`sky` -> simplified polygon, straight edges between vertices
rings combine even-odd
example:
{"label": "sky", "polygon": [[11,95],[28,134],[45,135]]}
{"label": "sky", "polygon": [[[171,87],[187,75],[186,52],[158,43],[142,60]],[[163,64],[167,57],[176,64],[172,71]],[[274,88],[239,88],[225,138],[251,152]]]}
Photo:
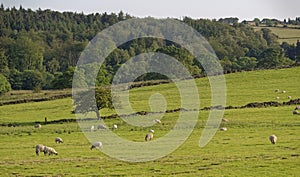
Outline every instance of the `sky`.
{"label": "sky", "polygon": [[300,0],[223,0],[159,0],[86,0],[82,1],[68,0],[2,0],[0,1],[6,9],[8,7],[10,8],[14,6],[19,9],[20,5],[25,9],[29,8],[36,11],[38,8],[45,9],[49,9],[62,12],[65,11],[69,11],[88,14],[93,13],[102,13],[106,12],[110,13],[112,12],[117,13],[121,11],[135,17],[149,17],[149,16],[157,18],[181,18],[185,16],[198,19],[199,18],[216,19],[230,17],[237,17],[240,21],[245,20],[252,20],[255,18],[263,19],[264,18],[275,18],[281,20],[291,18],[300,17]]}

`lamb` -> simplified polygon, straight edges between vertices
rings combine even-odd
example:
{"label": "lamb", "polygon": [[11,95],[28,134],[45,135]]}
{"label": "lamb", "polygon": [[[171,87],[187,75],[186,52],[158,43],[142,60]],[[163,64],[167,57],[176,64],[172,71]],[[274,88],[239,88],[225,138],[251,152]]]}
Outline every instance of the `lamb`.
{"label": "lamb", "polygon": [[285,89],[284,91],[283,89],[282,93],[286,93]]}
{"label": "lamb", "polygon": [[289,96],[286,98],[290,99],[293,97]]}
{"label": "lamb", "polygon": [[41,128],[42,127],[41,124],[36,124],[35,123],[34,128]]}
{"label": "lamb", "polygon": [[58,155],[58,151],[57,153],[56,150],[54,148],[45,146],[44,149],[44,153],[46,156],[47,152],[49,156],[53,154]]}
{"label": "lamb", "polygon": [[101,149],[103,145],[102,146],[102,142],[94,142],[90,148],[91,150],[95,148],[97,148]]}
{"label": "lamb", "polygon": [[56,143],[63,143],[63,139],[59,137],[56,137],[55,140]]}
{"label": "lamb", "polygon": [[276,135],[272,135],[269,137],[269,141],[270,140],[272,144],[276,144],[277,140],[277,139]]}
{"label": "lamb", "polygon": [[44,152],[44,154],[46,154],[44,150],[45,150],[45,146],[41,144],[37,144],[35,147],[36,154],[38,157],[39,153],[40,152]]}
{"label": "lamb", "polygon": [[115,123],[112,128],[115,129],[119,128],[118,127]]}
{"label": "lamb", "polygon": [[153,133],[148,133],[147,135],[146,133],[145,140],[145,141],[149,141],[153,139],[154,136]]}

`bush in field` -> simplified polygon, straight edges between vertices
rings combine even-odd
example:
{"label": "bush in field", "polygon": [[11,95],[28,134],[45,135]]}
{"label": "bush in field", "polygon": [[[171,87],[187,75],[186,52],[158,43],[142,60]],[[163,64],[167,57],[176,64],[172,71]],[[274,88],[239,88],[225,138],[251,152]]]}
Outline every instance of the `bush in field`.
{"label": "bush in field", "polygon": [[0,75],[0,95],[5,93],[11,90],[11,86],[9,82],[7,81],[6,77],[4,77],[1,73]]}

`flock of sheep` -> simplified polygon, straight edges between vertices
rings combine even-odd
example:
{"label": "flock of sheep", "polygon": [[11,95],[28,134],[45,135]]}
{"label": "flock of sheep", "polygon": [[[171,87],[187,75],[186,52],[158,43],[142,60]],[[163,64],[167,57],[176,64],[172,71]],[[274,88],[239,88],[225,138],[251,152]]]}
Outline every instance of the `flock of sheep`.
{"label": "flock of sheep", "polygon": [[[277,89],[276,88],[275,93],[280,93],[285,94],[286,92],[286,90],[282,90],[281,93],[279,89]],[[286,97],[289,99],[293,99],[292,98],[290,95]],[[275,98],[278,100],[281,98],[278,96]]]}
{"label": "flock of sheep", "polygon": [[[58,155],[58,153],[55,149],[51,147],[45,146],[42,144],[38,144],[35,146],[35,150],[37,157],[41,151],[42,152],[46,155],[48,154],[49,156],[55,154],[53,155]],[[93,142],[90,148],[91,150],[97,148],[97,149],[101,149],[103,146],[102,142]],[[150,129],[149,133],[147,133],[145,137],[145,141],[149,141],[153,139],[154,135],[153,136],[154,130]],[[56,137],[55,140],[56,143],[62,143],[64,142],[62,138],[58,137]],[[108,128],[101,124],[97,126],[97,129],[106,129]],[[36,124],[35,123],[34,128],[40,128],[42,127],[41,124]],[[115,123],[112,127],[113,130],[117,129],[118,127]],[[93,132],[95,128],[93,125],[90,128],[91,132]],[[161,121],[157,119],[155,119],[154,122],[159,123],[161,123]]]}
{"label": "flock of sheep", "polygon": [[[36,155],[39,155],[40,152],[43,152],[45,156],[46,155],[48,154],[49,156],[53,154],[58,155],[58,153],[54,148],[42,145],[43,144],[37,144],[35,147]],[[153,139],[154,137],[154,130],[151,129],[146,135],[144,139],[146,140],[144,141],[149,141]],[[102,142],[93,142],[90,148],[91,150],[95,148],[101,149],[103,146]],[[277,136],[275,135],[271,135],[269,136],[269,140],[272,144],[276,144],[277,140]],[[293,110],[293,114],[297,114],[298,115],[300,114],[298,110],[300,110],[300,106],[295,106],[297,107]],[[63,143],[63,141],[60,137],[56,137],[55,140],[56,143]],[[106,129],[108,128],[101,124],[97,126],[97,129]],[[34,128],[40,128],[42,127],[41,124],[36,124],[35,123]],[[227,129],[226,127],[222,127],[221,126],[220,131],[227,131]],[[113,130],[117,129],[118,127],[115,123],[112,127]],[[225,118],[222,118],[222,122],[229,122],[229,120]],[[156,123],[160,123],[162,122],[158,119],[155,119],[154,122]],[[90,129],[92,133],[93,132],[95,128],[93,125]],[[276,89],[275,92],[278,93],[279,93],[279,89]],[[280,93],[286,93],[286,91],[284,90]],[[291,95],[286,98],[291,99]],[[279,97],[276,97],[276,99],[279,99]]]}

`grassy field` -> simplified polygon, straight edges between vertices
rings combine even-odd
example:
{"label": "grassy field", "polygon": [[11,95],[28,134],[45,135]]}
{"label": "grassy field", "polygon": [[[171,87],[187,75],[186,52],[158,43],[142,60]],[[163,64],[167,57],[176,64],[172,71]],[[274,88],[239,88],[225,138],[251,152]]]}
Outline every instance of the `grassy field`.
{"label": "grassy field", "polygon": [[[3,126],[0,130],[1,145],[0,150],[0,166],[1,176],[299,176],[300,150],[300,116],[291,114],[294,106],[226,110],[224,117],[230,120],[226,123],[224,122],[220,125],[227,127],[229,131],[218,131],[208,145],[202,148],[198,146],[199,140],[206,123],[209,111],[200,111],[198,121],[192,133],[185,142],[174,152],[162,158],[153,161],[137,163],[120,161],[112,158],[99,151],[89,149],[90,143],[77,123],[63,123],[42,125],[42,129],[33,129],[34,122],[43,122],[45,116],[51,120],[76,118],[71,112],[73,108],[71,98],[50,101],[0,106],[0,123],[22,122],[21,126],[13,127]],[[300,74],[300,67],[295,68],[237,73],[226,75],[227,89],[227,105],[241,106],[251,102],[276,101],[288,101],[287,96],[291,95],[293,99],[300,98],[298,78]],[[177,90],[173,84],[163,84],[159,85],[132,89],[130,93],[130,101],[135,111],[150,111],[148,101],[152,94],[159,93],[166,97],[167,109],[180,108],[180,98]],[[118,124],[118,129],[113,132],[129,140],[143,142],[144,135],[151,128],[155,130],[155,139],[163,136],[172,129],[180,112],[165,114],[162,120],[162,124],[156,124],[150,127],[135,127],[127,124],[120,119],[110,119],[105,121],[109,128],[113,124]],[[201,103],[200,108],[210,105],[210,90],[207,78],[196,79]],[[38,142],[55,148],[58,152],[59,156],[35,156],[34,147]],[[275,133],[278,137],[278,143],[274,145],[269,142],[268,136]],[[62,144],[55,144],[54,139],[57,135],[66,141]],[[101,110],[101,115],[109,115],[114,112],[110,110]],[[274,89],[286,90],[286,93],[275,93]],[[280,99],[276,100],[277,95]]]}
{"label": "grassy field", "polygon": [[274,27],[255,27],[256,30],[259,30],[263,28],[267,28],[269,29],[275,34],[279,37],[279,43],[286,42],[290,44],[296,44],[297,40],[300,40],[300,29],[298,28],[292,28]]}

